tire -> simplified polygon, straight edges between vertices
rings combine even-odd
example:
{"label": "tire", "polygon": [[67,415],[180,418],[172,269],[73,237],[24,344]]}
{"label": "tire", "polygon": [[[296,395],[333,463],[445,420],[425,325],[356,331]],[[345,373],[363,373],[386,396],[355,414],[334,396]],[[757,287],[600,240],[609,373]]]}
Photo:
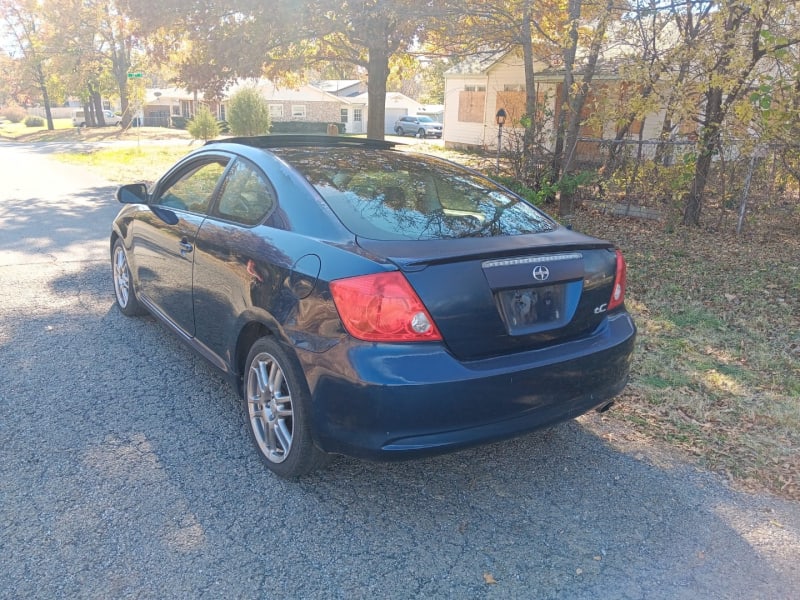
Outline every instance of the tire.
{"label": "tire", "polygon": [[112,256],[112,272],[116,303],[123,314],[127,316],[135,316],[143,314],[146,312],[139,302],[135,291],[130,268],[124,246],[121,240],[117,239],[113,245]]}
{"label": "tire", "polygon": [[315,446],[310,431],[310,395],[299,364],[272,337],[264,337],[254,343],[249,353],[245,366],[243,388],[243,403],[250,436],[266,466],[280,477],[290,479],[302,476],[320,468],[328,462],[328,456]]}
{"label": "tire", "polygon": [[421,139],[423,139],[426,137],[425,130],[422,128],[420,128],[417,132],[417,137]]}
{"label": "tire", "polygon": [[399,126],[395,128],[395,133],[399,136],[404,136],[404,130],[400,127]]}

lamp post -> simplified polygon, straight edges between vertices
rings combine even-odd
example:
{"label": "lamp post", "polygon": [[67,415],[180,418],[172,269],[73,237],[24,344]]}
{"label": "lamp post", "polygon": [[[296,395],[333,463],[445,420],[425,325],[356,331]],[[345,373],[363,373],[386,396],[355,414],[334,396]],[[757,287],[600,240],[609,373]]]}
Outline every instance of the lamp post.
{"label": "lamp post", "polygon": [[496,174],[499,175],[500,165],[500,157],[502,142],[502,129],[507,117],[507,114],[504,108],[500,108],[496,113],[495,117],[498,128],[497,156],[496,163]]}

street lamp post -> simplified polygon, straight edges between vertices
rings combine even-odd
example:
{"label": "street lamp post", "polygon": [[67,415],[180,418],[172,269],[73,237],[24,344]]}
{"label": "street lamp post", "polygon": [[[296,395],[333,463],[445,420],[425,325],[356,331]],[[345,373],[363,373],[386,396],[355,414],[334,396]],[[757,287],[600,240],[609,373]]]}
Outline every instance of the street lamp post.
{"label": "street lamp post", "polygon": [[500,156],[502,144],[502,129],[507,117],[507,114],[504,108],[500,108],[497,112],[495,116],[498,127],[497,157],[496,162],[496,172],[499,176],[500,164]]}

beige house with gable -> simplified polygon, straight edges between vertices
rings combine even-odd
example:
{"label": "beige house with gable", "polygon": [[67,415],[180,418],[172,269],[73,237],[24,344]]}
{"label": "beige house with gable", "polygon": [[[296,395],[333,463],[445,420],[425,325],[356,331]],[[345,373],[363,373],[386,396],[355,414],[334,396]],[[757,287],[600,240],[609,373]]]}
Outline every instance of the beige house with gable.
{"label": "beige house with gable", "polygon": [[[507,116],[505,128],[514,127],[525,113],[525,85],[524,64],[520,51],[474,57],[455,66],[445,73],[444,143],[446,147],[466,149],[471,148],[497,149],[498,127],[495,116],[499,109],[505,109]],[[625,101],[625,86],[614,72],[600,73],[594,77],[592,87],[583,115],[588,121],[582,126],[580,137],[609,139],[616,134],[616,123],[598,123],[588,118],[604,103],[621,103]],[[554,71],[543,63],[537,61],[534,65],[538,104],[541,108],[538,117],[544,124],[545,131],[553,131],[553,125],[563,102],[563,71]],[[659,134],[663,111],[646,116],[643,122],[635,122],[628,133],[631,138],[656,139]],[[584,149],[578,145],[578,154]]]}

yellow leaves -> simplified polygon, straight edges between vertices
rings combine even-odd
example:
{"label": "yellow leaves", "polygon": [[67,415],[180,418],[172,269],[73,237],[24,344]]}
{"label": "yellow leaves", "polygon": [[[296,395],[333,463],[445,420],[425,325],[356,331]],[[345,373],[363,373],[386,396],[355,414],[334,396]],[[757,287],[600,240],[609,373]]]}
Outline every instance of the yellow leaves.
{"label": "yellow leaves", "polygon": [[498,583],[492,574],[486,571],[483,575],[484,582],[488,585],[495,585]]}

